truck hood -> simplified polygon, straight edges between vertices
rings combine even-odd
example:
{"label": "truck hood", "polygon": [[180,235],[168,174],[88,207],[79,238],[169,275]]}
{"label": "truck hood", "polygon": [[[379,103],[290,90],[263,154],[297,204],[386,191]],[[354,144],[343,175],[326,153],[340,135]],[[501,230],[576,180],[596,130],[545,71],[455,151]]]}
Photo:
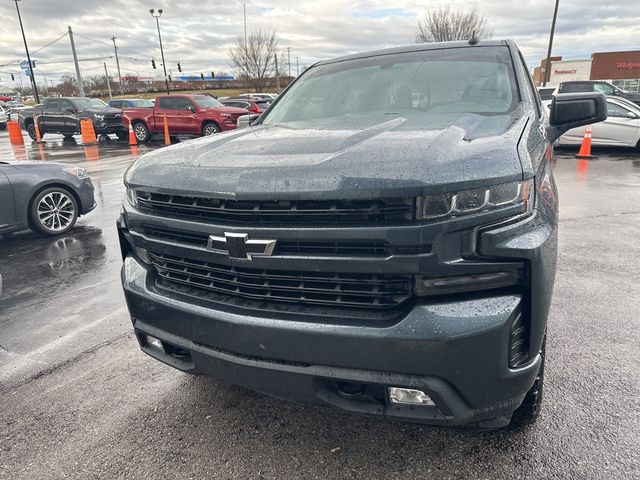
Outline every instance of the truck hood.
{"label": "truck hood", "polygon": [[405,118],[397,117],[362,130],[295,129],[277,125],[263,125],[198,139],[155,151],[141,157],[130,167],[125,176],[127,186],[162,192],[248,199],[303,198],[375,198],[385,196],[409,195],[475,187],[523,179],[523,171],[517,150],[518,143],[528,119],[521,114],[486,117],[467,113],[453,121],[442,119],[443,127],[430,130],[404,130]]}

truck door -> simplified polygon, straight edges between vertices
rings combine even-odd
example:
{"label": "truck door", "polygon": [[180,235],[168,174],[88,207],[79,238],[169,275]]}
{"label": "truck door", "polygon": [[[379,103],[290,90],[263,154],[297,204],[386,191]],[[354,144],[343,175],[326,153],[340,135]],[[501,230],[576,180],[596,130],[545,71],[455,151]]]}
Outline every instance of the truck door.
{"label": "truck door", "polygon": [[8,228],[14,225],[16,220],[14,200],[12,188],[5,174],[0,171],[0,231],[6,228]]}
{"label": "truck door", "polygon": [[40,120],[39,125],[42,133],[46,132],[53,133],[63,132],[65,124],[64,117],[61,110],[61,99],[52,98],[45,101],[42,118]]}
{"label": "truck door", "polygon": [[176,100],[176,109],[180,111],[178,122],[179,126],[179,132],[187,134],[198,135],[200,134],[200,129],[199,122],[196,116],[197,109],[190,99],[183,97],[178,97]]}
{"label": "truck door", "polygon": [[164,117],[168,118],[167,119],[170,134],[175,134],[182,133],[179,128],[180,128],[179,122],[180,122],[179,118],[182,112],[181,110],[176,109],[176,103],[177,97],[161,97],[157,99],[157,105],[155,113],[155,121],[157,132],[163,132],[164,124]]}
{"label": "truck door", "polygon": [[66,99],[61,99],[61,112],[64,122],[61,132],[66,133],[73,133],[80,132],[79,122],[77,114],[77,107],[70,100]]}

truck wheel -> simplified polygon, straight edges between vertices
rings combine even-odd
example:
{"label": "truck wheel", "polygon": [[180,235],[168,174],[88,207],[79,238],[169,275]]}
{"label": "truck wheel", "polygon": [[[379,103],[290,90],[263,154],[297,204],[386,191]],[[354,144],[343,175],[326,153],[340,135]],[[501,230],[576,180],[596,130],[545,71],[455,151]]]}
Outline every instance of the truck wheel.
{"label": "truck wheel", "polygon": [[542,358],[541,365],[533,385],[527,393],[520,406],[515,410],[511,419],[510,426],[516,428],[532,424],[536,421],[540,413],[543,399],[544,372],[545,362],[546,340],[546,335],[545,335],[540,353]]}
{"label": "truck wheel", "polygon": [[147,143],[150,139],[150,133],[147,126],[142,122],[135,122],[133,126],[134,133],[137,141],[141,143]]}
{"label": "truck wheel", "polygon": [[5,130],[7,128],[7,124],[5,123],[0,123],[0,130]]}
{"label": "truck wheel", "polygon": [[[30,123],[27,127],[26,129],[29,136],[33,141],[37,141],[37,139],[35,127],[34,123]],[[43,135],[42,131],[41,133],[41,137]]]}
{"label": "truck wheel", "polygon": [[220,128],[214,123],[208,122],[210,123],[205,123],[202,128],[202,136],[207,136],[215,134],[220,132]]}
{"label": "truck wheel", "polygon": [[29,213],[29,224],[34,230],[47,235],[58,235],[66,232],[72,228],[75,224],[78,216],[78,204],[73,195],[67,190],[61,187],[49,187],[38,193],[32,202]]}

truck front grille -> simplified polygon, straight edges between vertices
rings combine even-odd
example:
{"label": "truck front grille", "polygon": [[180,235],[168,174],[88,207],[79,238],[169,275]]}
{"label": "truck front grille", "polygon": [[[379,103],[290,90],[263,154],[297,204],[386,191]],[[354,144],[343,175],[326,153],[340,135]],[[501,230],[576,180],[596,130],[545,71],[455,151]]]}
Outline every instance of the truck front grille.
{"label": "truck front grille", "polygon": [[401,198],[358,200],[235,200],[216,198],[172,195],[138,191],[138,201],[140,209],[156,214],[171,217],[194,219],[207,222],[220,222],[225,224],[298,225],[334,225],[357,224],[364,225],[398,223],[409,223],[414,219],[415,199],[411,197]]}
{"label": "truck front grille", "polygon": [[[304,256],[309,255],[332,256],[372,256],[385,257],[396,254],[413,255],[431,253],[431,244],[417,246],[394,246],[385,241],[376,241],[360,240],[356,241],[342,240],[337,241],[323,240],[312,241],[306,240],[278,240],[274,255]],[[175,243],[186,246],[207,247],[209,234],[205,233],[194,232],[164,228],[148,225],[134,229],[148,238]]]}
{"label": "truck front grille", "polygon": [[232,297],[238,297],[269,302],[293,302],[299,306],[322,306],[377,310],[395,309],[412,296],[412,276],[393,275],[289,271],[258,269],[217,264],[165,254],[149,253],[158,275],[159,287],[173,290],[172,286],[189,286],[191,294],[205,298],[212,292]]}

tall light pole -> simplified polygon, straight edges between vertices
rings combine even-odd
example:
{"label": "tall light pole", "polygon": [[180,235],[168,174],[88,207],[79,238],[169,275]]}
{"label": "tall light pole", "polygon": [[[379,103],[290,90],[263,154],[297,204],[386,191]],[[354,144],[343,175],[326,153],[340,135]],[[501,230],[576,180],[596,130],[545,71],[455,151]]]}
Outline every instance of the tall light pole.
{"label": "tall light pole", "polygon": [[559,4],[559,0],[556,0],[549,40],[548,49],[543,76],[543,82],[542,87],[546,86],[547,82],[547,75],[549,72],[549,79],[550,77],[550,61],[552,49],[554,35],[557,16]]}
{"label": "tall light pole", "polygon": [[27,42],[24,30],[18,3],[19,0],[14,0],[15,2],[16,8],[21,30],[28,62],[29,66],[30,77],[36,103],[40,103],[36,82],[33,70],[33,65],[31,60]]}
{"label": "tall light pole", "polygon": [[162,41],[159,24],[159,17],[162,15],[163,11],[162,9],[158,9],[157,14],[154,9],[150,9],[150,13],[156,20],[160,46],[161,50],[161,54],[163,66],[164,76],[167,93],[169,96],[170,92],[169,85],[166,68],[166,64],[163,51],[163,46]]}

